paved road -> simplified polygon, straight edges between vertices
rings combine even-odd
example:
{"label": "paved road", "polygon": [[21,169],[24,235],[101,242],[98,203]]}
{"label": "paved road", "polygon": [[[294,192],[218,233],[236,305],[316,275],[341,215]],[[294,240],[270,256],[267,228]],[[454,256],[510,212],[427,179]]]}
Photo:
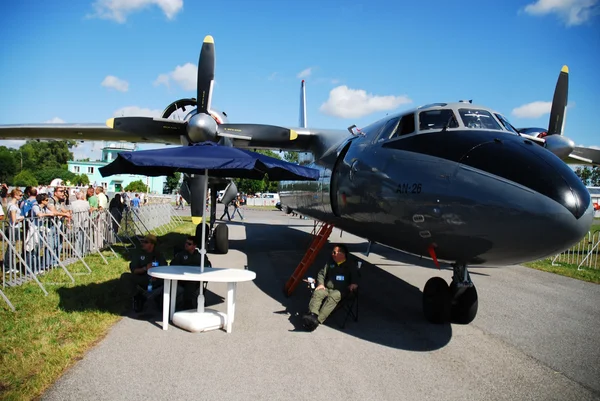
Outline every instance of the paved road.
{"label": "paved road", "polygon": [[[342,331],[337,324],[338,314],[311,334],[297,329],[308,298],[307,289],[299,288],[289,299],[283,296],[282,287],[301,258],[310,240],[311,221],[288,217],[277,211],[247,211],[245,220],[230,222],[231,251],[226,255],[209,255],[213,265],[242,268],[246,265],[258,274],[255,282],[239,284],[235,321],[231,335],[221,331],[193,334],[171,326],[167,332],[160,329],[160,316],[148,321],[124,317],[99,344],[59,380],[44,396],[45,400],[254,399],[312,399],[326,397],[331,400],[366,399],[399,400],[600,400],[600,336],[596,333],[600,323],[600,286],[581,282],[517,266],[498,269],[471,269],[480,297],[478,316],[471,325],[432,325],[423,320],[421,308],[421,290],[429,277],[436,275],[450,279],[450,270],[439,271],[426,263],[382,247],[374,246],[368,258],[360,254],[366,247],[365,241],[335,229],[329,240],[347,243],[355,255],[363,259],[359,322],[350,321]],[[217,309],[224,310],[225,285],[210,283],[207,299]],[[314,275],[326,256],[323,251],[310,273]]]}

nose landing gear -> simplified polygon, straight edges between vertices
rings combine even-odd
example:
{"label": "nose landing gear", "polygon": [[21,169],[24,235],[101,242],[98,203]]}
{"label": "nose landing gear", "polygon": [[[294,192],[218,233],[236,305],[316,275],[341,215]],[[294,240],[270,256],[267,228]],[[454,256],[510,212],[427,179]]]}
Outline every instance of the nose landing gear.
{"label": "nose landing gear", "polygon": [[465,264],[457,263],[453,265],[453,274],[452,281],[449,286],[445,280],[439,277],[434,277],[428,280],[423,291],[423,309],[426,319],[431,322],[437,324],[450,322],[462,324],[467,324],[473,321],[477,313],[478,307],[478,296],[474,285],[471,280]]}

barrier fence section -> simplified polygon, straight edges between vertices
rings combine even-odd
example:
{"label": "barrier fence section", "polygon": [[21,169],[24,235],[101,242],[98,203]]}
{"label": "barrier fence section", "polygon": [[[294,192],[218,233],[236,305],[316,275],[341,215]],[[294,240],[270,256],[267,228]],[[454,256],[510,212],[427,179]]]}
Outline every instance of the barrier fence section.
{"label": "barrier fence section", "polygon": [[600,246],[600,231],[593,232],[591,230],[586,237],[573,247],[551,258],[553,266],[559,263],[563,263],[577,265],[579,271],[583,268],[589,268],[598,269],[600,266],[599,260]]}
{"label": "barrier fence section", "polygon": [[158,235],[162,235],[183,221],[177,214],[171,202],[149,203],[138,208],[125,208],[122,214],[116,209],[89,212],[85,211],[71,214],[70,218],[48,216],[44,217],[30,217],[13,224],[9,215],[0,221],[0,265],[2,269],[2,286],[0,290],[0,296],[14,312],[15,308],[2,290],[8,287],[14,287],[33,280],[47,296],[46,290],[38,277],[53,269],[62,269],[71,283],[75,282],[74,274],[70,272],[67,265],[81,260],[87,272],[77,274],[90,274],[91,270],[84,258],[88,255],[97,253],[107,265],[109,263],[100,250],[109,249],[117,256],[112,246],[117,243],[129,243],[135,248],[135,243],[132,238],[143,235],[155,230]]}

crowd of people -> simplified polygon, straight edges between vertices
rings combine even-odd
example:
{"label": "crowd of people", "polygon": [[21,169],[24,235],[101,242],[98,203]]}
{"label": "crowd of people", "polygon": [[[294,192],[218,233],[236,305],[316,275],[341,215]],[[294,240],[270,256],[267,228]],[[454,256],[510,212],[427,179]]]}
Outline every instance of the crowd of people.
{"label": "crowd of people", "polygon": [[[17,187],[11,189],[5,184],[0,184],[0,224],[2,228],[2,255],[0,261],[4,272],[26,272],[21,260],[35,273],[41,273],[56,265],[63,257],[62,253],[65,236],[75,244],[76,251],[81,255],[91,248],[102,248],[104,239],[101,232],[89,233],[95,238],[87,241],[83,232],[93,221],[97,221],[101,211],[108,211],[112,217],[112,230],[116,233],[125,210],[130,207],[138,209],[144,202],[139,194],[117,193],[110,201],[102,186],[80,188],[76,191],[62,185],[52,186],[28,186],[23,191]],[[21,254],[22,259],[16,255]]]}

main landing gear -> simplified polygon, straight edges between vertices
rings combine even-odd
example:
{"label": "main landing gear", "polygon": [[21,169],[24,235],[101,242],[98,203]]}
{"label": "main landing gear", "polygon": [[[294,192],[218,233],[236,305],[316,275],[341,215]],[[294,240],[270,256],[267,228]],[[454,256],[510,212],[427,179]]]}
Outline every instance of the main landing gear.
{"label": "main landing gear", "polygon": [[[207,243],[205,244],[206,248],[217,254],[227,254],[229,249],[228,232],[228,226],[224,223],[216,224],[217,186],[211,186],[210,217],[210,225],[205,223],[206,226],[205,231]],[[196,236],[199,240],[201,237],[202,227],[200,223],[196,228]]]}
{"label": "main landing gear", "polygon": [[452,281],[449,286],[445,280],[440,277],[434,277],[428,280],[423,291],[423,309],[426,319],[433,323],[441,323],[452,322],[462,324],[467,324],[473,321],[477,313],[478,307],[478,298],[476,289],[470,278],[466,265],[457,263],[453,265],[453,274]]}

